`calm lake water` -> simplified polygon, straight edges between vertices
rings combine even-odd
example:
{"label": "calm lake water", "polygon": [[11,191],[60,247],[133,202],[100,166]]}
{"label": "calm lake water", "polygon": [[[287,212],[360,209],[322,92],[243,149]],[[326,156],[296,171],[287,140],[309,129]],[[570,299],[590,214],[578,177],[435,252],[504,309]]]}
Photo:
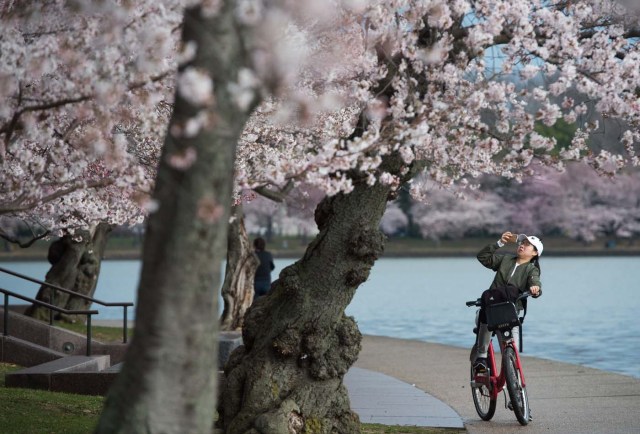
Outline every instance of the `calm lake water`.
{"label": "calm lake water", "polygon": [[[640,378],[640,326],[637,318],[640,311],[640,257],[557,258],[551,257],[541,259],[544,296],[530,302],[524,329],[524,354],[588,366]],[[346,313],[355,317],[363,333],[435,342],[470,348],[475,338],[472,332],[475,309],[465,307],[465,301],[475,299],[491,283],[493,272],[481,266],[473,257],[465,258],[442,258],[380,259],[374,267],[369,280],[361,285]],[[104,261],[95,297],[103,301],[134,301],[140,268],[140,261]],[[49,265],[43,262],[9,262],[1,266],[43,280]],[[30,296],[36,296],[37,286],[0,273],[0,286]],[[122,309],[94,306],[101,312],[95,319],[122,319]],[[276,260],[275,277],[291,260]]]}

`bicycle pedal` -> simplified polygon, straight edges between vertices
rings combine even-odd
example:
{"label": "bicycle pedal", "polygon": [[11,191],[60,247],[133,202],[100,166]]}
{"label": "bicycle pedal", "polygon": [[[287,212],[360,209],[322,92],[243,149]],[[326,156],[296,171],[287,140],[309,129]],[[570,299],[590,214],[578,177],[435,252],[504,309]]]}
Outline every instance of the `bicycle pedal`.
{"label": "bicycle pedal", "polygon": [[490,374],[489,370],[487,370],[483,372],[475,372],[474,375],[474,380],[478,382],[484,383],[488,383],[490,380]]}

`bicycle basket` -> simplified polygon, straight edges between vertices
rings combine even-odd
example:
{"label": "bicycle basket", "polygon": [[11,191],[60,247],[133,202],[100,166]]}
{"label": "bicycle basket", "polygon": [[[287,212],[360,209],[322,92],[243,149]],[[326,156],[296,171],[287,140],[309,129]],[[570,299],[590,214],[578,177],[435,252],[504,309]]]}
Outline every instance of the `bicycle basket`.
{"label": "bicycle basket", "polygon": [[520,325],[520,323],[515,305],[509,301],[492,305],[486,307],[486,316],[488,328],[490,331],[499,330],[503,331],[508,330],[516,326]]}

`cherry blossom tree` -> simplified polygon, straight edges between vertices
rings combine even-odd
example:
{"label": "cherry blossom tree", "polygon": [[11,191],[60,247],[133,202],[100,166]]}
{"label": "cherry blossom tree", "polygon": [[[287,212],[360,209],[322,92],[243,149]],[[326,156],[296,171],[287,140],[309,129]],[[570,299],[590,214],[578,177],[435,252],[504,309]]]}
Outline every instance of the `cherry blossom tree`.
{"label": "cherry blossom tree", "polygon": [[233,166],[236,144],[248,117],[260,95],[246,88],[247,97],[234,86],[240,86],[254,55],[260,50],[260,37],[253,30],[256,23],[253,12],[234,2],[214,2],[188,6],[184,11],[181,44],[192,52],[179,65],[175,103],[164,144],[153,197],[159,207],[149,216],[145,241],[134,338],[126,355],[123,369],[109,394],[96,432],[186,432],[203,433],[211,431],[215,406],[217,307],[216,291],[232,202]]}
{"label": "cherry blossom tree", "polygon": [[[245,315],[242,347],[235,351],[226,366],[219,421],[225,432],[358,432],[359,426],[341,379],[359,355],[361,336],[354,319],[343,312],[383,250],[385,237],[378,228],[387,203],[403,186],[418,198],[429,194],[415,178],[421,173],[436,185],[473,185],[473,178],[488,173],[518,180],[533,176],[535,162],[558,169],[568,160],[583,160],[602,174],[613,175],[626,165],[638,165],[640,61],[638,11],[632,3],[598,0],[551,3],[540,0],[392,0],[312,2],[242,0],[234,1],[189,2],[183,27],[177,95],[163,148],[145,244],[135,335],[122,372],[108,400],[98,432],[151,431],[204,432],[210,428],[214,381],[210,371],[215,353],[214,285],[229,216],[233,153],[236,143],[236,193],[253,188],[279,193],[304,182],[329,194],[314,211],[319,232],[301,259],[283,271],[267,297],[259,299]],[[588,152],[587,139],[599,125],[583,122],[590,109],[602,113],[605,120],[620,119],[628,126],[620,135],[621,152]],[[125,3],[115,11],[104,6],[98,23],[126,32],[130,11],[153,20],[152,30],[172,34],[174,27],[161,23],[170,7],[148,15],[146,3],[135,7]],[[560,119],[578,126],[568,146],[559,147],[555,140],[536,131],[536,122],[551,126]],[[113,140],[115,121],[82,135],[92,143],[107,142],[107,155],[122,153],[124,141]],[[517,89],[509,75],[525,80],[542,77],[532,89]],[[2,132],[7,144],[18,129],[3,121]],[[589,103],[575,101],[567,92],[574,90],[588,97]],[[116,85],[133,93],[137,80]],[[7,94],[19,97],[22,87],[13,86]],[[24,123],[24,131],[35,131],[33,121]],[[156,106],[152,105],[137,119],[145,119]],[[102,65],[118,65],[110,56]]]}
{"label": "cherry blossom tree", "polygon": [[[243,208],[246,219],[246,225],[249,233],[259,234],[270,241],[272,235],[297,236],[302,236],[314,233],[316,229],[313,219],[313,212],[318,204],[325,194],[317,188],[310,188],[302,185],[297,188],[287,192],[278,198],[273,195],[268,198],[255,192],[244,195]],[[258,192],[263,191],[258,188]]]}
{"label": "cherry blossom tree", "polygon": [[313,22],[310,28],[323,26],[310,4],[287,4],[287,9],[274,5],[264,9],[256,1],[240,2],[215,2],[187,7],[182,32],[182,45],[195,47],[194,56],[181,64],[178,74],[176,100],[160,160],[154,195],[158,208],[150,215],[145,243],[143,265],[138,301],[135,337],[127,354],[123,370],[108,398],[97,432],[161,431],[166,432],[204,432],[210,430],[212,421],[215,353],[215,297],[212,288],[216,281],[230,205],[234,150],[246,121],[264,91],[287,100],[288,89],[279,87],[298,76],[288,78],[291,53],[287,48],[300,32],[290,25],[297,22]]}
{"label": "cherry blossom tree", "polygon": [[510,204],[497,194],[492,192],[475,193],[463,198],[458,197],[451,191],[438,189],[429,193],[427,202],[418,202],[411,209],[414,221],[418,226],[423,237],[439,242],[441,238],[458,239],[465,236],[498,234],[503,232],[505,228],[510,227],[509,222],[512,212]]}
{"label": "cherry blossom tree", "polygon": [[140,222],[155,172],[161,144],[168,120],[175,69],[176,30],[180,22],[179,5],[150,2],[134,10],[115,9],[107,25],[101,18],[111,5],[91,5],[91,13],[61,12],[64,2],[47,1],[24,8],[11,0],[0,3],[3,26],[0,45],[3,61],[0,67],[0,95],[4,101],[0,113],[0,160],[2,164],[0,213],[13,215],[28,221],[36,221],[46,229],[72,233],[77,228],[85,228],[98,220],[114,225]]}
{"label": "cherry blossom tree", "polygon": [[227,253],[224,280],[220,290],[223,301],[223,311],[220,321],[220,331],[236,331],[242,329],[245,313],[254,301],[254,276],[260,262],[253,249],[245,226],[242,205],[238,204],[233,207],[228,230]]}
{"label": "cherry blossom tree", "polygon": [[283,202],[279,202],[273,201],[262,196],[258,196],[254,194],[252,199],[245,202],[243,208],[246,220],[246,224],[249,232],[258,233],[262,236],[268,241],[272,241],[271,240],[278,228],[281,228],[286,216],[286,207]]}
{"label": "cherry blossom tree", "polygon": [[233,208],[229,226],[227,257],[224,280],[221,289],[224,307],[221,319],[221,330],[229,331],[242,329],[245,313],[252,304],[254,296],[254,276],[259,263],[249,239],[248,232],[265,236],[270,241],[275,229],[282,235],[291,235],[293,231],[306,246],[306,237],[315,233],[316,229],[313,223],[313,210],[324,195],[320,190],[301,186],[291,191],[275,191],[258,188],[254,191],[246,192],[238,198],[238,202]]}
{"label": "cherry blossom tree", "polygon": [[[48,258],[52,265],[46,277],[47,282],[69,288],[87,295],[93,295],[99,274],[101,258],[111,226],[141,222],[146,210],[171,104],[178,28],[180,23],[180,5],[169,2],[146,2],[134,10],[107,4],[87,4],[87,12],[64,7],[65,1],[28,2],[2,1],[0,5],[1,34],[0,43],[0,98],[3,102],[0,110],[0,215],[13,217],[34,228],[33,240],[49,235],[58,235],[62,239],[53,243]],[[54,302],[63,307],[88,307],[83,299],[57,297]],[[36,298],[48,302],[52,301],[47,287],[42,287]],[[48,312],[34,306],[29,312],[32,316],[48,318]],[[9,231],[1,230],[0,234],[6,239],[24,244]]]}
{"label": "cherry blossom tree", "polygon": [[598,177],[592,168],[582,163],[575,163],[567,166],[566,171],[561,173],[540,167],[537,175],[526,180],[521,187],[519,195],[512,196],[510,205],[514,210],[512,217],[512,226],[536,233],[553,233],[560,234],[586,242],[591,242],[600,237],[628,238],[640,235],[638,220],[640,213],[638,197],[640,189],[640,173],[636,171],[620,174],[614,178]]}
{"label": "cherry blossom tree", "polygon": [[[316,209],[315,217],[320,232],[299,261],[282,271],[269,296],[257,301],[247,314],[243,331],[244,346],[235,352],[225,369],[226,379],[221,413],[224,428],[229,432],[272,432],[311,422],[322,432],[357,432],[341,379],[359,353],[360,335],[354,320],[343,312],[383,249],[384,239],[378,228],[387,202],[405,184],[417,198],[429,193],[411,179],[423,172],[434,185],[469,184],[469,179],[487,173],[521,180],[534,175],[534,161],[560,170],[568,160],[585,160],[601,174],[613,174],[627,164],[637,165],[638,129],[638,11],[619,2],[584,1],[553,4],[540,1],[454,1],[376,1],[356,11],[346,10],[334,32],[347,41],[344,70],[324,76],[339,79],[332,84],[346,103],[342,107],[322,114],[322,98],[310,99],[311,89],[291,101],[265,100],[248,123],[239,146],[239,185],[244,188],[267,184],[279,189],[293,180],[320,186],[330,195]],[[599,126],[583,122],[590,109],[604,114],[607,119],[620,118],[629,126],[620,135],[623,153],[589,152],[586,140]],[[560,119],[578,126],[566,147],[535,130],[537,123],[552,126]],[[286,122],[289,112],[308,113],[320,109],[319,117],[304,128]],[[544,77],[530,90],[516,88],[510,74],[522,80]],[[587,96],[592,105],[562,97],[571,89]],[[528,105],[533,97],[538,107]]]}

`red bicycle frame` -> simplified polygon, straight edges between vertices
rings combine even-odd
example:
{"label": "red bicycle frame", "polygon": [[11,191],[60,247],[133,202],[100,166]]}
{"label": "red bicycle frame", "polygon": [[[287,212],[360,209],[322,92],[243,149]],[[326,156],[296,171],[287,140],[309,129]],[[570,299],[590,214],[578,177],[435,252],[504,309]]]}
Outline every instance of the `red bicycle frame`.
{"label": "red bicycle frame", "polygon": [[[497,369],[495,354],[493,347],[493,337],[489,344],[487,361],[488,361],[491,374],[489,378],[486,374],[476,374],[474,377],[474,381],[478,383],[485,384],[489,389],[491,394],[490,397],[492,400],[497,399],[498,395],[504,388],[506,381],[505,363],[501,363],[500,375],[496,375]],[[513,336],[502,340],[501,345],[503,355],[508,346],[514,349],[514,351],[516,358],[516,367],[520,374],[521,382],[523,387],[526,387],[526,384],[518,351],[513,343]]]}

